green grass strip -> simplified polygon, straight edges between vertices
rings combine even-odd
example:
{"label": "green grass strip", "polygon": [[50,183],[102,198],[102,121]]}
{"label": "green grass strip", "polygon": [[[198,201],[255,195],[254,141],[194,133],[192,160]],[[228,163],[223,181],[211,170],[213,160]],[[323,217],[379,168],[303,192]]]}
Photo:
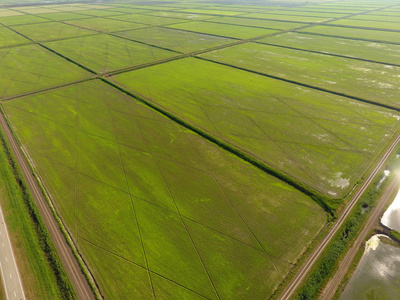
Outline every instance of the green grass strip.
{"label": "green grass strip", "polygon": [[1,165],[2,175],[4,175],[4,169],[10,167],[12,174],[8,176],[8,180],[12,180],[15,181],[16,185],[15,189],[18,189],[24,204],[30,217],[31,222],[37,237],[39,246],[43,252],[52,271],[56,279],[57,285],[61,295],[61,299],[77,299],[75,291],[62,264],[55,247],[33,199],[28,189],[25,181],[2,130],[0,130],[0,141],[2,149],[0,151],[9,165]]}

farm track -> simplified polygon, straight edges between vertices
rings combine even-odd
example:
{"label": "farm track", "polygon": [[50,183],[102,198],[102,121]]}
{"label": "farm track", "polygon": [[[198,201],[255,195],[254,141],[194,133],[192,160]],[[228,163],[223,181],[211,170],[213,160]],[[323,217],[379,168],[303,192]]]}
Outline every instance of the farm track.
{"label": "farm track", "polygon": [[27,160],[13,135],[12,131],[9,127],[4,115],[0,112],[0,124],[5,134],[14,154],[31,193],[38,209],[48,230],[69,277],[74,287],[78,297],[78,299],[90,300],[95,299],[95,297],[72,251],[70,246],[67,242],[65,237],[58,224],[46,199],[43,194],[41,189],[33,173]]}
{"label": "farm track", "polygon": [[302,282],[307,276],[309,272],[320,257],[328,245],[332,240],[343,224],[360,198],[388,158],[400,141],[400,134],[399,134],[381,158],[367,178],[356,192],[351,200],[336,221],[327,234],[321,241],[298,271],[284,290],[278,299],[281,300],[286,300],[291,299],[295,292]]}
{"label": "farm track", "polygon": [[398,190],[399,184],[399,180],[398,176],[393,179],[389,186],[385,189],[384,193],[381,195],[375,208],[374,208],[362,230],[359,234],[357,238],[345,256],[341,261],[335,273],[328,282],[321,294],[319,298],[320,300],[327,299],[332,299],[338,287],[342,281],[353,261],[359,249],[363,244],[370,231],[373,229],[380,217],[384,212],[386,203],[389,201],[394,192]]}

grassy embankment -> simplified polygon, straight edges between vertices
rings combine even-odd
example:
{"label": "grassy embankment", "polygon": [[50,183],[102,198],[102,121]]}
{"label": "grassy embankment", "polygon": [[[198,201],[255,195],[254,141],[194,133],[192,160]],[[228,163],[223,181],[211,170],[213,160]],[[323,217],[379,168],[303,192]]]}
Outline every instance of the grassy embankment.
{"label": "grassy embankment", "polygon": [[75,299],[75,292],[67,276],[49,235],[33,200],[27,188],[23,178],[2,132],[0,132],[0,199],[11,238],[17,262],[22,279],[26,296],[30,299]]}

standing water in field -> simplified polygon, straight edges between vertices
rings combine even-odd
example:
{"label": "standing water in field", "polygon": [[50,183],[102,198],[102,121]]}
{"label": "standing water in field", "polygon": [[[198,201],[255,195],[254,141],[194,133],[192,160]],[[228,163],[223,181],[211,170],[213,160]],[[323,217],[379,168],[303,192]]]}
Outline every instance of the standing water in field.
{"label": "standing water in field", "polygon": [[399,191],[391,205],[389,207],[385,212],[381,220],[382,224],[389,228],[400,232],[400,189]]}
{"label": "standing water in field", "polygon": [[391,172],[388,170],[384,170],[384,175],[381,179],[376,187],[377,191],[381,185],[384,181],[390,174]]}
{"label": "standing water in field", "polygon": [[384,235],[374,235],[366,244],[365,251],[356,269],[340,298],[342,300],[348,300],[377,299],[381,300],[388,299],[400,299],[400,246]]}

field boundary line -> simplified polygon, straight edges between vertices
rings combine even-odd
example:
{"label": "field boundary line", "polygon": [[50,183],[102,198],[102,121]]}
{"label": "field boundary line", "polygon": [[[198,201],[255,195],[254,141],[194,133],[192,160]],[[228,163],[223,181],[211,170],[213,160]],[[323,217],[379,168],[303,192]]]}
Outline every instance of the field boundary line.
{"label": "field boundary line", "polygon": [[186,223],[185,222],[178,205],[167,181],[158,161],[155,158],[152,151],[151,151],[145,138],[142,131],[142,129],[135,118],[136,127],[138,127],[140,134],[150,156],[151,156],[154,163],[164,183],[173,202],[180,220],[181,224],[185,230],[200,262],[205,273],[206,274],[214,292],[217,297],[217,299],[221,299],[219,294],[209,272],[205,265],[205,264],[195,243],[190,232]]}
{"label": "field boundary line", "polygon": [[64,84],[59,85],[46,88],[33,91],[20,94],[6,97],[2,98],[0,98],[0,102],[5,102],[24,97],[33,95],[44,92],[58,89],[85,82],[93,80],[97,78],[98,77],[90,77],[88,78],[87,78],[71,82]]}
{"label": "field boundary line", "polygon": [[397,111],[400,111],[400,107],[396,107],[386,104],[380,103],[370,100],[355,96],[345,94],[345,93],[335,91],[311,85],[293,80],[284,78],[277,76],[258,71],[253,70],[238,66],[232,65],[228,63],[217,61],[207,58],[196,56],[196,58],[204,60],[210,62],[215,63],[229,67],[230,67],[244,71],[267,77],[286,82],[294,84],[300,86],[328,93],[355,100],[373,105],[374,105]]}
{"label": "field boundary line", "polygon": [[[195,57],[201,59],[205,59],[200,57],[194,56],[203,53],[207,53],[207,52],[229,47],[235,45],[253,41],[261,38],[267,36],[271,35],[271,34],[266,35],[245,40],[239,40],[236,42],[202,50],[180,55],[174,57],[153,62],[136,66],[126,68],[96,75],[94,78],[102,76],[105,81],[108,82],[107,77],[118,74],[142,68],[149,66],[154,65],[186,57]],[[286,81],[291,83],[298,84],[311,88],[321,90],[321,91],[336,94],[340,96],[351,98],[356,100],[365,101],[365,99],[354,97],[350,97],[347,95],[329,91],[311,86],[306,85],[285,79],[268,75],[263,73],[260,73],[245,69],[242,70],[256,73],[260,75],[268,76],[276,79]],[[290,178],[290,182],[296,182],[304,187],[299,189],[302,191],[309,188],[301,182],[277,170],[272,167],[267,167],[273,169],[273,172],[269,171],[268,174],[280,173],[284,175],[284,177]],[[398,110],[397,108],[376,103],[367,101],[368,103],[372,104],[376,104],[384,107],[390,109]],[[255,158],[250,154],[240,149],[241,155],[250,156],[250,160]],[[288,30],[284,31],[279,31],[272,34],[272,35],[283,34],[281,33],[295,31],[293,30]],[[13,96],[3,100],[8,100],[18,98],[27,95],[23,95]],[[319,197],[323,195],[315,190],[314,191],[313,195]],[[318,24],[306,24],[303,28],[311,27],[315,25],[320,25]],[[267,165],[258,159],[256,160],[264,166],[265,168]],[[29,93],[28,95],[43,91],[42,90],[38,91]],[[210,134],[204,132],[202,135],[203,137]],[[61,86],[49,88],[45,90],[50,90]],[[120,89],[125,93],[128,93],[124,88]],[[382,7],[375,10],[384,9],[388,7]],[[228,143],[224,142],[229,147],[233,146]],[[354,15],[366,13],[366,12],[361,13],[353,14]],[[68,84],[80,83],[80,81]],[[323,207],[326,211],[327,207],[323,205]],[[82,82],[87,80],[94,79],[91,78],[82,81]],[[235,67],[227,64],[227,66],[231,67]],[[285,181],[282,177],[277,177]],[[59,56],[65,59],[67,59],[63,56]],[[346,17],[352,16],[351,14]],[[300,28],[296,28],[297,31]],[[240,150],[236,147],[234,147],[238,150]],[[72,62],[77,63],[72,60]],[[239,67],[235,68],[241,69]],[[77,64],[78,66],[81,64]],[[308,193],[305,194],[309,195]]]}
{"label": "field boundary line", "polygon": [[[100,34],[97,31],[79,27],[78,26],[74,26],[70,24],[64,23],[61,21],[52,21],[50,22],[42,22],[29,24],[13,25],[12,26],[6,25],[3,24],[3,26],[17,33],[25,38],[29,40],[34,44],[47,43],[51,42],[67,40],[74,39],[82,37],[87,37],[96,35]],[[57,38],[49,40],[41,41],[37,41],[25,35],[17,30],[18,29],[13,28],[14,26],[19,27],[17,26],[32,25],[37,25],[51,23],[51,22],[56,23],[62,23],[62,24],[71,26],[89,31],[94,31],[92,32],[94,33],[80,36],[75,36],[69,37]],[[28,14],[27,15],[35,16],[37,15]]]}
{"label": "field boundary line", "polygon": [[318,191],[311,188],[301,182],[270,166],[258,158],[255,157],[243,150],[217,138],[202,129],[187,122],[145,97],[127,90],[122,86],[106,78],[100,78],[105,82],[126,94],[127,94],[143,103],[147,106],[157,111],[172,120],[196,133],[222,148],[246,161],[267,173],[289,184],[310,197],[320,204],[324,209],[324,210],[333,214],[332,210],[326,202],[327,197]]}
{"label": "field boundary line", "polygon": [[374,63],[378,64],[389,65],[393,66],[400,67],[400,64],[387,63],[387,62],[373,60],[356,57],[349,56],[327,52],[305,49],[282,45],[264,42],[256,41],[257,44],[266,45],[283,48],[292,50],[296,50],[306,52],[337,57],[362,61]]}
{"label": "field boundary line", "polygon": [[[224,25],[231,25],[245,27],[255,28],[271,30],[284,30],[284,29],[268,27],[263,27],[252,25],[248,25],[231,23],[227,23],[219,22],[211,20],[200,20],[203,22],[219,24]],[[311,23],[301,22],[292,22],[295,23],[303,23],[302,26],[297,26],[300,27],[307,25],[311,25]],[[276,22],[280,22],[282,21],[278,21]],[[291,29],[294,30],[296,29]]]}
{"label": "field boundary line", "polygon": [[[39,6],[37,5],[43,6],[47,6],[56,5],[65,4],[65,1],[51,2],[52,3],[39,1],[37,2],[19,3],[15,3],[0,5],[1,8],[6,7],[4,8],[14,7],[18,7],[35,6]],[[83,4],[92,3],[97,3],[97,1],[95,0],[82,1],[77,0],[79,1],[74,1],[74,3],[79,3]]]}
{"label": "field boundary line", "polygon": [[[247,229],[251,234],[263,251],[263,252],[274,268],[276,270],[278,269],[263,245],[260,241],[259,239],[244,219],[242,215],[241,215],[236,207],[233,203],[229,196],[228,196],[226,192],[222,187],[220,183],[217,179],[215,175],[210,170],[208,166],[204,161],[203,157],[198,153],[197,149],[195,149],[196,152],[200,158],[204,165],[210,173],[210,174],[214,181],[217,185],[232,208],[240,219]],[[190,143],[190,139],[187,136],[185,132],[184,133],[184,134],[186,138]]]}
{"label": "field boundary line", "polygon": [[[271,19],[263,18],[257,18],[249,16],[237,16],[237,18],[250,19],[254,20],[258,20],[263,21],[261,20],[270,21],[282,22],[293,23],[302,23],[312,25],[315,23],[313,22],[298,21],[286,20]],[[234,17],[236,17],[235,15]],[[204,21],[206,21],[205,19]]]}
{"label": "field boundary line", "polygon": [[[112,115],[109,103],[106,99],[105,103],[107,108],[107,112],[111,122],[111,125],[116,146],[118,150],[118,156],[119,160],[123,173],[126,187],[129,197],[132,210],[137,228],[143,254],[148,276],[149,277],[150,285],[153,297],[154,300],[156,300],[156,294],[154,289],[153,280],[150,273],[149,268],[148,260],[145,247],[144,245],[141,227],[139,223],[135,206],[134,200],[129,183],[125,166],[121,153],[121,146],[118,142],[118,138],[116,132],[115,125],[115,121]],[[146,146],[147,148],[147,143]]]}
{"label": "field boundary line", "polygon": [[57,52],[41,43],[38,43],[38,45],[55,54],[76,65],[93,74],[93,75],[97,75],[97,72],[82,64],[58,52]]}
{"label": "field boundary line", "polygon": [[[187,216],[182,215],[184,219],[191,221],[209,229],[209,230],[214,231],[228,238],[236,241],[248,247],[263,253],[265,252],[261,249],[246,243],[236,238],[207,225],[204,224]],[[179,215],[176,211],[171,210],[160,205],[134,195],[131,196],[137,200],[142,201],[167,211],[172,214]],[[76,172],[79,174],[86,177],[103,184],[108,186],[125,194],[129,197],[129,195],[126,191],[118,189],[117,188],[106,183],[98,179],[92,177],[86,174],[81,172]],[[42,156],[47,160],[64,167],[69,169],[69,170],[73,171],[73,168],[67,166],[62,163],[50,158],[46,156]],[[156,158],[169,161],[170,162],[177,163],[176,161],[170,160],[164,157],[158,156],[153,154]],[[203,170],[195,169],[198,171],[208,175],[212,175],[210,173],[202,171]],[[279,260],[279,258],[267,252],[267,254]],[[126,147],[131,148],[129,145],[120,144]],[[293,265],[293,263],[283,260],[281,260],[288,263]],[[321,207],[321,211],[317,212],[323,212],[323,209]],[[142,151],[137,149],[135,150]],[[34,150],[30,150],[31,152]]]}
{"label": "field boundary line", "polygon": [[[93,74],[93,75],[97,75],[97,73],[93,70],[86,66],[80,63],[75,61],[64,55],[59,53],[48,47],[43,44],[43,42],[37,42],[20,32],[15,29],[8,26],[4,26],[7,28],[20,35],[25,38],[29,40],[34,44],[39,46],[62,58],[63,58],[69,62],[70,62],[76,65]],[[96,35],[98,34],[94,34],[92,35],[87,35],[90,36]],[[63,40],[65,39],[60,39],[60,41]],[[61,23],[63,22],[58,22]],[[39,24],[41,23],[36,23]],[[27,44],[30,45],[32,44]]]}
{"label": "field boundary line", "polygon": [[[378,22],[387,23],[400,23],[400,19],[399,21],[392,21],[380,20],[376,20],[360,19],[355,18],[350,20],[366,21]],[[373,16],[378,17],[376,16],[383,17],[387,17],[384,15],[370,15]]]}
{"label": "field boundary line", "polygon": [[[353,16],[366,14],[377,11],[390,8],[397,6],[399,6],[400,4],[396,4],[392,5],[383,7],[375,8],[371,10],[366,10],[361,12],[349,14],[346,14],[346,16],[340,17],[332,18],[328,20],[319,22],[308,22],[302,21],[282,20],[276,19],[258,18],[254,17],[238,16],[240,18],[246,18],[262,20],[277,21],[284,22],[307,23],[311,23],[313,27],[314,26],[315,26],[342,19],[345,19]],[[287,16],[284,14],[279,14],[282,15]],[[303,6],[301,7],[305,7],[307,6]],[[292,15],[287,15],[290,16]]]}
{"label": "field boundary line", "polygon": [[[184,58],[191,57],[209,52],[227,48],[245,43],[252,42],[262,38],[277,35],[288,32],[290,32],[293,30],[284,30],[252,38],[246,39],[241,39],[215,35],[204,33],[200,33],[201,34],[219,37],[234,40],[233,42],[225,44],[215,46],[210,48],[198,50],[186,53],[175,51],[178,55],[173,57],[138,65],[125,67],[120,69],[113,70],[109,72],[104,72],[98,75],[103,76],[107,73],[106,77],[115,75],[147,67],[165,63],[170,61]],[[200,32],[191,31],[182,29],[178,29],[166,27],[162,27],[164,28],[185,31],[193,33],[198,33]],[[140,43],[151,46],[155,46],[154,45],[143,42]],[[305,28],[310,26],[308,26],[295,28],[300,29]],[[132,39],[125,38],[132,41],[137,41]],[[174,50],[168,49],[172,52]]]}
{"label": "field boundary line", "polygon": [[[94,243],[81,236],[78,236],[78,238],[93,246],[98,248],[118,258],[145,270],[148,270],[143,266],[139,264],[121,256]],[[149,269],[148,271],[151,273],[161,277],[179,286],[196,294],[206,299],[211,299],[181,284],[167,277]]]}
{"label": "field boundary line", "polygon": [[[400,29],[379,28],[375,27],[357,26],[346,25],[338,24],[332,24],[326,23],[325,26],[337,27],[341,27],[355,29],[365,29],[375,31],[381,31],[396,32],[400,33]],[[356,20],[359,21],[365,21],[363,20]],[[378,22],[380,21],[376,21],[374,22]],[[332,22],[331,20],[330,22]]]}
{"label": "field boundary line", "polygon": [[[108,34],[108,35],[122,39],[129,41],[138,43],[156,48],[176,53],[180,55],[183,53],[181,52],[179,52],[179,51],[167,48],[161,46],[148,43],[138,40],[133,39],[126,37],[118,35],[119,32],[126,32],[124,31],[114,31],[109,33]],[[137,28],[139,29],[130,30],[128,31],[140,30],[142,29],[157,28],[156,26],[150,26],[152,27]]]}
{"label": "field boundary line", "polygon": [[[160,26],[154,26],[157,27],[185,31],[193,33],[202,34],[235,40],[233,42],[205,49],[194,51],[187,53],[183,53],[172,60],[195,56],[213,51],[219,50],[235,46],[246,43],[252,42],[261,43],[257,40],[272,36],[279,35],[290,32],[297,32],[303,29],[320,25],[324,25],[326,23],[359,15],[365,14],[370,12],[397,6],[396,4],[391,6],[378,8],[370,11],[364,11],[360,13],[349,14],[343,17],[335,18],[322,22],[316,23],[312,23],[278,20],[270,20],[273,21],[279,21],[293,23],[304,23],[304,26],[297,27],[292,29],[285,30],[279,29],[274,29],[278,31],[276,32],[267,34],[246,39],[240,39],[226,36],[207,33],[198,32],[189,30],[167,27],[171,24]],[[131,71],[154,65],[165,63],[170,61],[171,60],[166,60],[162,61],[155,61],[141,65],[131,66],[126,67],[108,72],[104,72],[99,75],[106,75],[106,77]],[[250,27],[244,25],[230,24],[220,23],[227,25],[233,25],[245,27]],[[156,47],[158,46],[144,42],[140,42],[150,46]],[[128,40],[139,42],[139,41],[124,37]],[[205,20],[199,20],[199,22],[212,22]],[[113,33],[105,33],[107,34],[115,36]],[[174,50],[166,48],[172,52]],[[331,54],[324,53],[323,54],[329,55]],[[265,19],[259,19],[262,20],[267,20]]]}
{"label": "field boundary line", "polygon": [[[363,41],[379,43],[386,44],[400,45],[400,42],[396,42],[379,40],[363,38],[353,37],[349,37],[332,34],[317,33],[304,31],[296,31],[303,34],[315,35],[319,36],[334,37],[338,38],[347,39],[358,41]],[[376,30],[357,28],[363,30],[379,31],[381,30]],[[331,27],[334,27],[332,24]]]}

